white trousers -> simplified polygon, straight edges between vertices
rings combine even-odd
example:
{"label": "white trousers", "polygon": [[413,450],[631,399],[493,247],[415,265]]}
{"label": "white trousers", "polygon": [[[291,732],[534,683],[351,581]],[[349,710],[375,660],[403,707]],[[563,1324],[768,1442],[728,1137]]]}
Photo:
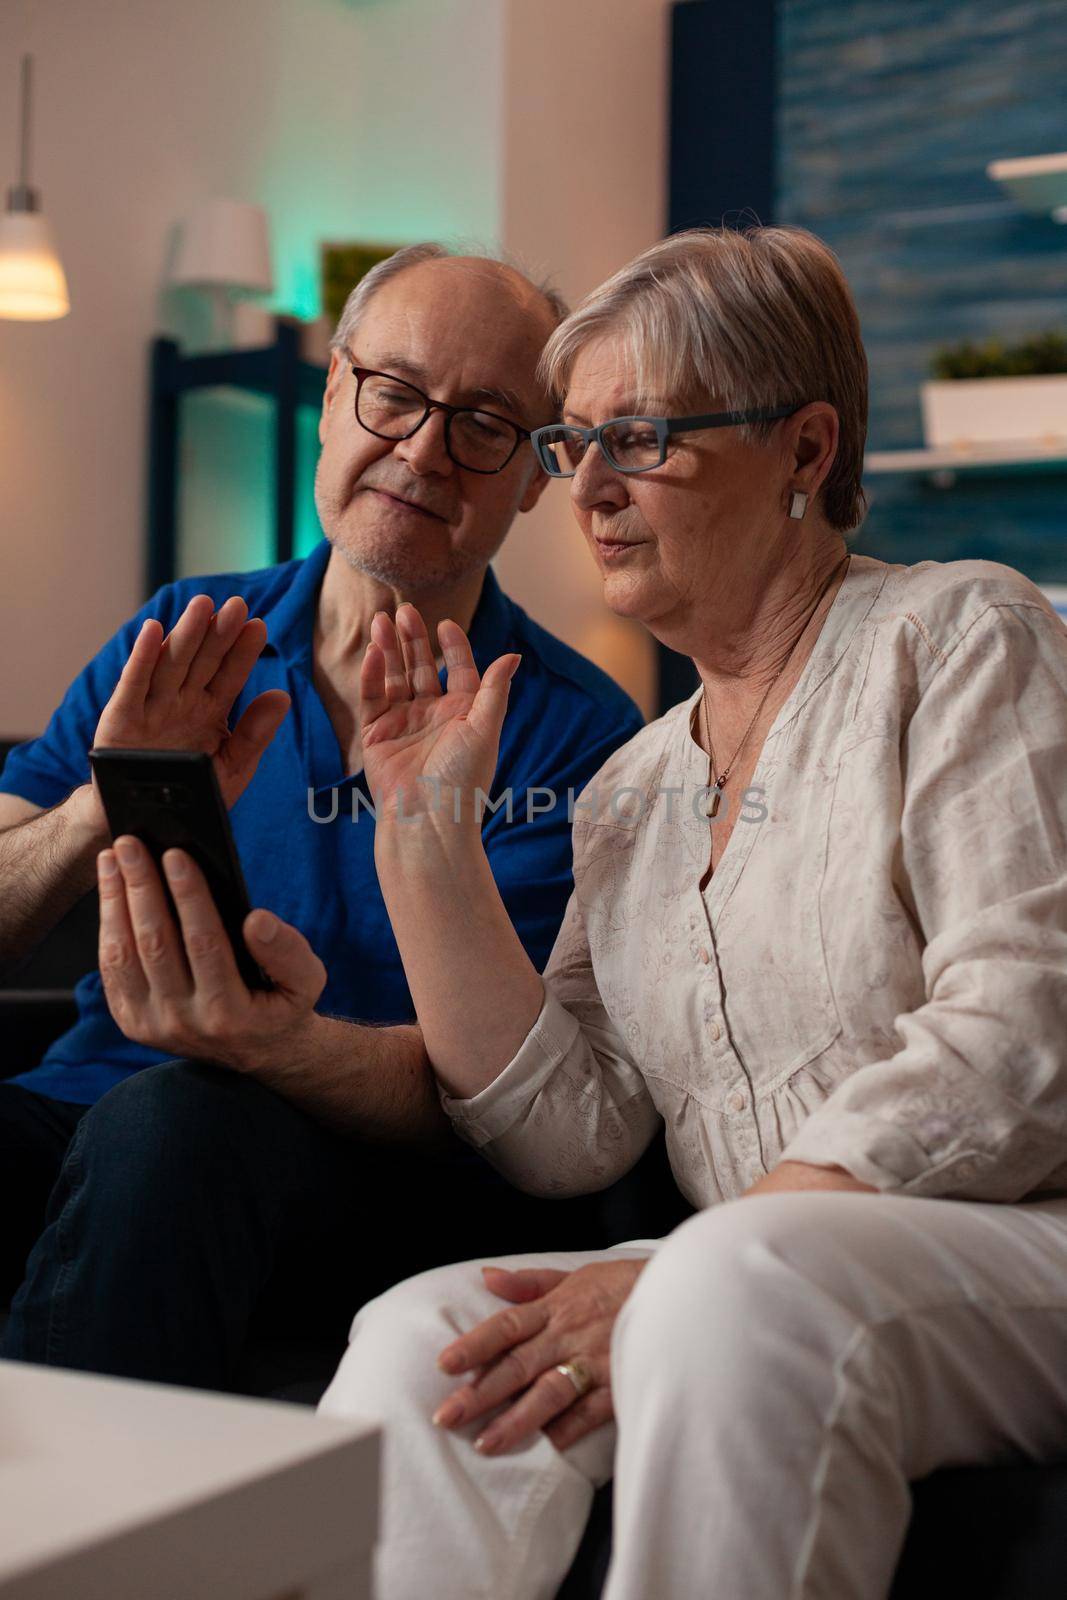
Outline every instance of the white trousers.
{"label": "white trousers", "polygon": [[1067,1452],[1067,1200],[1011,1205],[866,1194],[818,1192],[753,1196],[701,1211],[661,1242],[641,1241],[605,1252],[514,1256],[504,1265],[574,1268],[594,1260],[653,1255],[616,1323],[612,1346],[612,1386],[616,1419],[560,1454],[542,1434],[509,1455],[482,1458],[471,1442],[488,1419],[455,1431],[435,1429],[429,1418],[458,1382],[436,1370],[436,1356],[453,1339],[507,1304],[486,1290],[476,1262],[437,1269],[400,1284],[359,1311],[348,1350],[320,1406],[328,1414],[378,1418],[385,1426],[382,1533],[377,1600],[550,1600],[567,1572],[586,1522],[594,1488],[615,1473],[615,1536],[605,1600],[877,1600],[889,1590],[910,1512],[909,1483],[943,1465],[1050,1459]]}

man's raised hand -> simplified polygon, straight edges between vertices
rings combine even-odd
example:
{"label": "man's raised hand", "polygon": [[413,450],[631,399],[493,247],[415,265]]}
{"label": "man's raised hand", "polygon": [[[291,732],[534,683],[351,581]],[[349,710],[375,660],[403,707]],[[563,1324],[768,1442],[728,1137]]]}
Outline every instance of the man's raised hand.
{"label": "man's raised hand", "polygon": [[225,804],[230,808],[250,782],[261,757],[289,708],[289,697],[283,690],[267,690],[250,703],[231,732],[228,717],[266,642],[266,624],[259,618],[248,619],[244,599],[233,595],[215,612],[209,595],[195,595],[167,636],[157,619],[145,620],[113,693],[100,718],[93,743],[100,748],[199,750],[212,756]]}

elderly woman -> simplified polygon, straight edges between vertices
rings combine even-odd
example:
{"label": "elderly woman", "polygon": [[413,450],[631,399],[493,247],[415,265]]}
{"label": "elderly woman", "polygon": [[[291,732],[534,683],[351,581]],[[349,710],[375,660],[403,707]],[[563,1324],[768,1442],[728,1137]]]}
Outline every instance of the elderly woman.
{"label": "elderly woman", "polygon": [[444,1104],[457,1130],[522,1189],[559,1196],[610,1185],[664,1126],[674,1175],[698,1213],[662,1241],[440,1269],[398,1286],[361,1311],[323,1409],[382,1418],[387,1439],[381,1597],[551,1597],[572,1560],[596,1485],[615,1473],[616,1531],[609,1600],[876,1598],[887,1593],[909,1514],[908,1482],[943,1464],[1051,1456],[1067,1447],[1067,637],[1041,593],[1011,569],[979,561],[895,566],[847,553],[845,536],[861,518],[867,370],[854,306],[833,253],[801,229],[679,234],[649,250],[590,296],[553,336],[544,358],[563,421],[533,437],[547,471],[565,477],[610,606],[695,662],[701,687],[615,754],[574,806],[574,896],[543,979],[531,966],[508,921],[481,847],[475,793],[490,789],[514,655],[477,674],[461,629],[440,625],[449,678],[442,694],[426,630],[412,607],[376,619],[363,673],[365,759],[378,804],[377,866]]}

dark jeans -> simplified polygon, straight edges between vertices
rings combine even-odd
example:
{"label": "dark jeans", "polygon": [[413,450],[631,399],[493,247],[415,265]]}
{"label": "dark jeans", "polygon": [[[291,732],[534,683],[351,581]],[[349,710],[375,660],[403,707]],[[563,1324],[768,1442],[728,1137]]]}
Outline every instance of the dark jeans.
{"label": "dark jeans", "polygon": [[358,1305],[400,1278],[444,1262],[538,1248],[591,1248],[656,1228],[656,1219],[639,1205],[605,1206],[597,1195],[559,1202],[521,1195],[460,1141],[440,1153],[400,1145],[380,1146],[331,1131],[255,1080],[205,1063],[176,1061],[140,1070],[88,1109],[65,1106],[0,1083],[0,1196],[7,1294],[17,1285],[27,1246],[44,1222],[13,1301],[3,1354],[10,1358],[222,1390],[234,1388],[247,1342],[258,1331],[335,1339],[338,1356]]}
{"label": "dark jeans", "polygon": [[47,1204],[69,1144],[79,1122],[88,1108],[44,1098],[16,1085],[0,1081],[0,1307],[6,1306],[23,1278],[27,1258],[44,1224]]}

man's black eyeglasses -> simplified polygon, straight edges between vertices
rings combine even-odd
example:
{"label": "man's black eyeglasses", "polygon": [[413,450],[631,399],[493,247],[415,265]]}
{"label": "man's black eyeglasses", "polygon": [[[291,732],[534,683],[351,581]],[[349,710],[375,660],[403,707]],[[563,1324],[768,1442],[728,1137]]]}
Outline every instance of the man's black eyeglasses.
{"label": "man's black eyeglasses", "polygon": [[465,470],[483,474],[496,474],[506,467],[523,441],[530,439],[530,432],[507,419],[479,408],[461,407],[433,400],[411,383],[388,374],[361,367],[352,362],[352,370],[356,380],[355,413],[360,426],[377,437],[395,441],[412,437],[435,409],[445,415],[444,435],[446,450],[453,463]]}

